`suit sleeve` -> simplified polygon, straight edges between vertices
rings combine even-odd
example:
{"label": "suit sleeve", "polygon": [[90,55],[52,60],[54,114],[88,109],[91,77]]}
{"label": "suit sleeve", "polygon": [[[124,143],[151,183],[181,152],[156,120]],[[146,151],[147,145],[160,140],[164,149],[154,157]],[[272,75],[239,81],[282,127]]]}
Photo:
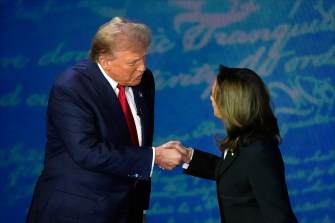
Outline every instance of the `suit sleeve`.
{"label": "suit sleeve", "polygon": [[[74,162],[79,166],[84,169],[101,173],[117,175],[145,180],[149,179],[150,175],[152,156],[152,150],[150,147],[137,150],[131,147],[116,145],[106,141],[102,136],[100,127],[96,120],[98,111],[94,110],[93,106],[89,102],[94,100],[87,100],[91,95],[87,93],[88,90],[79,89],[75,86],[61,85],[56,84],[52,90],[50,96],[47,116],[48,120],[48,143],[52,143],[56,154],[64,150],[69,153]],[[47,158],[51,159],[53,155],[51,150]]]}
{"label": "suit sleeve", "polygon": [[257,201],[259,203],[261,212],[267,222],[276,223],[295,223],[297,221],[291,208],[285,177],[284,172],[284,164],[278,147],[272,148],[266,148],[261,146],[257,151],[252,158],[247,171],[249,171],[249,180]]}
{"label": "suit sleeve", "polygon": [[220,158],[218,156],[205,152],[195,149],[194,150],[193,157],[187,169],[184,169],[183,173],[189,175],[191,175],[197,177],[211,180],[215,180],[215,175],[216,167],[219,162]]}

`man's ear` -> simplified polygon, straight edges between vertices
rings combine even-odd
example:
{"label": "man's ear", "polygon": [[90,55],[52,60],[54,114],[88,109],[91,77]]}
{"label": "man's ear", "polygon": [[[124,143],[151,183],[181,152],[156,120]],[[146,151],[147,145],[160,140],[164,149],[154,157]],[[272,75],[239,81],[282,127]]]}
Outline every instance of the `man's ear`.
{"label": "man's ear", "polygon": [[101,66],[104,70],[106,70],[110,69],[108,61],[110,61],[104,56],[99,56],[98,61]]}

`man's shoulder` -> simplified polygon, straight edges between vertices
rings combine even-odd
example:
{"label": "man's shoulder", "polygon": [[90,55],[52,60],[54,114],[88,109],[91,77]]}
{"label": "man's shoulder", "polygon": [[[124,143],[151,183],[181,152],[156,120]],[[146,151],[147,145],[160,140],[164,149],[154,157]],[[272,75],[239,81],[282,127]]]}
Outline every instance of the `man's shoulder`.
{"label": "man's shoulder", "polygon": [[89,60],[83,60],[71,66],[66,69],[61,73],[58,75],[55,81],[55,84],[62,84],[71,83],[80,80],[89,78],[91,70],[94,69],[94,62],[93,62]]}

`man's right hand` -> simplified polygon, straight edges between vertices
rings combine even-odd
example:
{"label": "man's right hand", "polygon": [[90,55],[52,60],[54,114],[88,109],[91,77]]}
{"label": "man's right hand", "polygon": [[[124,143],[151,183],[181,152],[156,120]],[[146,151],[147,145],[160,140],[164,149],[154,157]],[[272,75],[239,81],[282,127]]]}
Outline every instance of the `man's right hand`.
{"label": "man's right hand", "polygon": [[189,159],[181,152],[184,150],[183,147],[179,141],[170,141],[158,147],[156,147],[155,154],[155,164],[160,165],[158,166],[166,170],[171,170],[182,163],[189,163]]}

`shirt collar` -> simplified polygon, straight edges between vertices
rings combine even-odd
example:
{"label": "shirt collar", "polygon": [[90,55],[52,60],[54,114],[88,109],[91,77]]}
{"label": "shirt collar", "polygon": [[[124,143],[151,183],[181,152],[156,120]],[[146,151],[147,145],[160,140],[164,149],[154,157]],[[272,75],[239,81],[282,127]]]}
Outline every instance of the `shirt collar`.
{"label": "shirt collar", "polygon": [[99,68],[102,73],[107,80],[109,82],[115,92],[116,88],[117,90],[117,84],[119,83],[114,80],[109,76],[108,75],[103,69],[100,64],[100,63],[97,62]]}

